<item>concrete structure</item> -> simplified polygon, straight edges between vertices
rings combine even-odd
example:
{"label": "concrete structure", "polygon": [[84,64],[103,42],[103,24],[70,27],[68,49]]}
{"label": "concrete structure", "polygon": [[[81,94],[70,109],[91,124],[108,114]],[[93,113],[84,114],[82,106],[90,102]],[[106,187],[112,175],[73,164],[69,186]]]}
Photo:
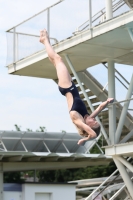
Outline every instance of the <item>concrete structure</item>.
{"label": "concrete structure", "polygon": [[57,200],[61,199],[66,200],[75,200],[76,198],[75,190],[76,184],[43,184],[31,183],[27,183],[25,184],[4,184],[3,200],[30,200],[28,199],[37,200]]}

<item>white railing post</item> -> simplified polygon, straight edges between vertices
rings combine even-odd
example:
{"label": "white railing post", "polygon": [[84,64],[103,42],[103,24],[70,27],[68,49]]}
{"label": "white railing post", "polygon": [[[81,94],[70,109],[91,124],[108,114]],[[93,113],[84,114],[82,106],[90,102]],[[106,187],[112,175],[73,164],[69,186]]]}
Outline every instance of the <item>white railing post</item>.
{"label": "white railing post", "polygon": [[48,8],[47,11],[47,30],[50,38],[50,8]]}
{"label": "white railing post", "polygon": [[17,62],[16,61],[16,28],[14,26],[13,33],[13,63]]}
{"label": "white railing post", "polygon": [[89,0],[89,18],[90,30],[92,27],[92,4],[91,0]]}

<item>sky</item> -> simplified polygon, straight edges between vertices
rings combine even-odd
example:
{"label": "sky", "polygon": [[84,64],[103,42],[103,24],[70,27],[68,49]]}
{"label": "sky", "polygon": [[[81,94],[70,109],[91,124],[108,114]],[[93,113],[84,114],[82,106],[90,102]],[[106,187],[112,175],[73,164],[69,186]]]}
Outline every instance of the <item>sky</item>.
{"label": "sky", "polygon": [[[7,42],[6,31],[16,25],[39,12],[49,6],[57,2],[57,0],[28,0],[24,1],[20,0],[0,0],[0,98],[0,130],[15,130],[14,124],[16,124],[21,127],[21,130],[31,129],[35,132],[41,126],[46,127],[47,131],[58,132],[64,130],[67,132],[77,132],[70,118],[65,97],[60,94],[56,85],[53,80],[29,77],[25,77],[13,75],[9,75],[6,65],[7,65]],[[56,6],[55,11],[53,7],[53,16],[51,12],[51,33],[60,40],[60,39],[64,39],[72,34],[76,29],[81,24],[88,19],[88,0],[66,0]],[[42,17],[41,20],[36,19],[32,25],[27,23],[26,28],[30,33],[39,34],[39,30],[44,28],[46,24],[46,20]],[[104,7],[105,3],[104,0],[100,0],[98,5],[97,1],[93,1],[92,8],[93,6],[93,14],[94,14]],[[126,66],[126,71],[130,71],[126,75],[129,80],[131,77],[131,66]],[[125,67],[121,65],[117,65],[117,68],[122,70],[123,74],[125,74]],[[90,72],[96,76],[99,76],[96,72],[97,68],[93,69],[90,69]],[[8,50],[9,54],[13,53],[10,47]],[[107,82],[105,77],[103,85]],[[103,81],[103,78],[101,74],[101,81]],[[22,42],[26,42],[23,38]],[[49,86],[49,90],[47,89]]]}

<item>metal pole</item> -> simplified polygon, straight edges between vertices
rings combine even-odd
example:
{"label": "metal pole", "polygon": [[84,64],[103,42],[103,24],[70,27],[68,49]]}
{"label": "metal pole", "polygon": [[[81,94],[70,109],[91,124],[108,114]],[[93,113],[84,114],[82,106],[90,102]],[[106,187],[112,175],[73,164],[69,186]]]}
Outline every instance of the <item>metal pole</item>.
{"label": "metal pole", "polygon": [[113,11],[112,4],[112,0],[105,0],[106,8],[106,20],[108,20],[112,18],[113,18]]}
{"label": "metal pole", "polygon": [[111,198],[108,200],[112,200],[116,199],[117,196],[125,189],[125,185],[123,185]]}
{"label": "metal pole", "polygon": [[[85,91],[83,86],[82,85],[80,80],[73,66],[72,65],[72,64],[68,56],[69,55],[65,55],[65,57],[70,68],[72,72],[76,78],[79,85],[86,99],[89,106],[90,106],[92,113],[94,110],[94,109],[89,98],[88,97]],[[97,120],[101,126],[101,129],[104,136],[109,146],[110,144],[110,142],[106,133],[98,117],[96,117]]]}
{"label": "metal pole", "polygon": [[16,61],[16,28],[14,28],[13,31],[13,63],[17,62]]}
{"label": "metal pole", "polygon": [[123,178],[123,179],[128,190],[132,198],[133,198],[133,184],[124,166],[119,160],[118,161],[116,156],[113,156],[114,161],[116,165],[117,166],[122,178]]}
{"label": "metal pole", "polygon": [[133,166],[126,160],[122,157],[118,156],[117,155],[117,159],[124,165],[132,172],[133,172]]}
{"label": "metal pole", "polygon": [[[123,127],[123,123],[124,124],[127,112],[127,111],[130,101],[126,101],[124,104],[121,114],[119,121],[119,122],[116,132],[116,140],[115,138],[116,142],[117,143],[118,143],[120,139],[121,133]],[[131,98],[133,89],[133,74],[131,80],[129,87],[126,98],[127,99]]]}
{"label": "metal pole", "polygon": [[1,162],[0,167],[0,200],[3,200],[3,164]]}
{"label": "metal pole", "polygon": [[89,18],[90,30],[92,27],[92,4],[91,0],[89,0]]}
{"label": "metal pole", "polygon": [[118,172],[118,169],[114,171],[100,186],[97,187],[99,188],[97,188],[86,198],[84,199],[87,200],[91,200],[92,199],[92,195],[96,193],[94,192],[97,192],[109,179]]}
{"label": "metal pole", "polygon": [[36,182],[36,168],[34,171],[34,182]]}
{"label": "metal pole", "polygon": [[114,102],[108,105],[108,107],[113,105],[125,102],[133,100],[133,98],[128,98],[130,99],[121,100],[123,101]]}
{"label": "metal pole", "polygon": [[[115,98],[115,74],[114,61],[108,61],[108,97],[116,99]],[[109,107],[109,137],[112,145],[113,144],[115,143],[115,139],[116,123],[116,109],[115,105],[111,105],[113,106]]]}
{"label": "metal pole", "polygon": [[50,8],[48,8],[47,11],[47,30],[50,38]]}
{"label": "metal pole", "polygon": [[125,136],[120,142],[120,143],[124,143],[128,141],[133,135],[133,130],[132,128],[131,132],[127,133],[129,134]]}

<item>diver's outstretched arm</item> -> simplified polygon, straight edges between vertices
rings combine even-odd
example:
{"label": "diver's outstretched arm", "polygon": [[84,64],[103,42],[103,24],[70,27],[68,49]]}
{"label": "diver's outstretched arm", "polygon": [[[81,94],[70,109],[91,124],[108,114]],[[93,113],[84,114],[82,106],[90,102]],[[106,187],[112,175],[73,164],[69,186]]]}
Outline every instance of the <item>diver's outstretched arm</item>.
{"label": "diver's outstretched arm", "polygon": [[114,99],[112,98],[108,98],[105,102],[101,103],[98,107],[90,116],[90,117],[95,118],[104,108],[105,110],[105,108],[109,103],[113,103],[114,101]]}

